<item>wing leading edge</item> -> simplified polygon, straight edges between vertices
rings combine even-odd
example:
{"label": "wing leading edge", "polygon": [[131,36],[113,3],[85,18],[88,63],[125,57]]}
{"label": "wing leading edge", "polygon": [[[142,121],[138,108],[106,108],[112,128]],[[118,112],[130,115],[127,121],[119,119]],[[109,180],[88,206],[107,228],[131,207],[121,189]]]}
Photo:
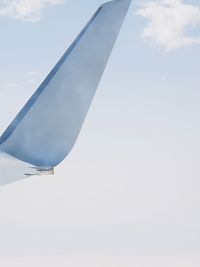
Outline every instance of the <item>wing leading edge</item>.
{"label": "wing leading edge", "polygon": [[0,151],[8,154],[15,158],[35,166],[56,166],[69,154],[76,141],[100,81],[127,12],[132,0],[116,0],[107,3],[101,6],[59,61],[30,99],[3,134],[0,138]]}

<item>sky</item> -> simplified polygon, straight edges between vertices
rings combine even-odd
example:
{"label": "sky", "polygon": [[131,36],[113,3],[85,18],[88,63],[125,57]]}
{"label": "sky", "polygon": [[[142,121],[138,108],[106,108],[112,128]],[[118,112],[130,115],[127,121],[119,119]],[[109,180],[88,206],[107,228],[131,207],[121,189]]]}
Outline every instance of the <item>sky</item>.
{"label": "sky", "polygon": [[[199,165],[200,155],[199,126],[198,121],[200,114],[200,78],[199,74],[200,64],[199,58],[200,48],[200,3],[192,0],[163,0],[141,1],[133,1],[128,14],[93,103],[78,140],[73,150],[63,163],[56,168],[54,176],[34,177],[0,188],[0,264],[5,267],[9,266],[64,266],[145,267],[180,267],[195,267],[200,265],[200,216],[199,209],[200,169]],[[95,0],[28,0],[6,0],[0,2],[0,123],[1,133],[32,94],[95,11],[105,1]]]}

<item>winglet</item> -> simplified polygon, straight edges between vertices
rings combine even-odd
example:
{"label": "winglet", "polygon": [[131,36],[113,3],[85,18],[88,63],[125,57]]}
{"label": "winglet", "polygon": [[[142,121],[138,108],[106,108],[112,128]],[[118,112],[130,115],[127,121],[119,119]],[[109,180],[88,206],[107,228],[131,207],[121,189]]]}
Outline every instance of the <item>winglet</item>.
{"label": "winglet", "polygon": [[116,0],[103,4],[97,11],[56,65],[30,99],[3,134],[0,139],[0,150],[9,154],[18,159],[36,166],[55,166],[61,162],[68,154],[74,145],[79,134],[84,121],[97,88],[102,76],[123,22],[132,0]]}

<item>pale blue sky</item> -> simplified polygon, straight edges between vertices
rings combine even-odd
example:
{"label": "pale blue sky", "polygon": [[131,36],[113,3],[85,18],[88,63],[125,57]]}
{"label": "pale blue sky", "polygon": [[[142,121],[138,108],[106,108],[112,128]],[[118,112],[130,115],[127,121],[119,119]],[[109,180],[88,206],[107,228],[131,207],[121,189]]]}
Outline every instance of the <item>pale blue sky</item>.
{"label": "pale blue sky", "polygon": [[[179,23],[176,16],[168,18],[179,27],[170,27],[164,19],[164,27],[158,28],[163,22],[156,14],[156,33],[151,29],[150,37],[145,39],[140,36],[149,23],[149,19],[135,14],[139,10],[148,8],[149,5],[141,7],[139,1],[131,7],[79,139],[74,149],[67,159],[57,168],[55,176],[35,177],[4,187],[0,189],[0,261],[6,266],[16,266],[16,257],[20,260],[19,267],[23,266],[22,258],[27,262],[26,266],[54,266],[60,261],[60,266],[117,266],[122,267],[137,266],[141,267],[158,266],[195,267],[200,265],[199,253],[200,245],[200,217],[199,210],[200,170],[199,166],[200,154],[200,127],[198,122],[200,114],[200,78],[199,74],[200,64],[199,58],[200,16],[198,12],[200,5],[195,1],[170,0],[167,12],[171,10],[175,12],[174,5],[178,5]],[[12,12],[0,18],[1,49],[0,54],[0,128],[2,132],[53,66],[97,8],[104,1],[90,0],[68,0],[62,4],[46,7],[37,22],[14,18]],[[196,44],[184,44],[184,35],[194,36]],[[186,17],[182,16],[183,4],[189,4],[183,8],[190,10]],[[157,1],[156,9],[166,7],[162,1]],[[169,32],[167,36],[159,42],[163,31]],[[187,29],[182,25],[187,21]],[[34,265],[34,259],[39,261]]]}

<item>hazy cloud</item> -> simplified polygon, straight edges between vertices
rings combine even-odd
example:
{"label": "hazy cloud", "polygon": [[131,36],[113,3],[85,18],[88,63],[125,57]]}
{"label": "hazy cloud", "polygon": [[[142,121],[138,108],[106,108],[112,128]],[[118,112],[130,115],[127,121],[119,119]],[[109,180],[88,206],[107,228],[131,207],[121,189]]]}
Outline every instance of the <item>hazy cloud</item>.
{"label": "hazy cloud", "polygon": [[0,15],[1,17],[5,17],[19,19],[24,21],[37,22],[41,19],[42,12],[45,8],[49,6],[61,4],[65,2],[65,0],[3,0],[1,1],[0,2]]}
{"label": "hazy cloud", "polygon": [[3,88],[7,88],[5,89],[11,88],[15,88],[20,86],[20,84],[18,83],[5,83],[3,86]]}
{"label": "hazy cloud", "polygon": [[7,95],[4,94],[0,94],[0,98],[3,98]]}
{"label": "hazy cloud", "polygon": [[35,76],[33,77],[38,76],[40,75],[40,72],[38,71],[30,71],[26,73],[27,75],[32,77]]}
{"label": "hazy cloud", "polygon": [[156,1],[152,1],[142,4],[141,8],[136,12],[136,14],[149,19],[149,23],[144,29],[142,33],[142,37],[147,40],[149,40],[155,44],[163,48],[167,51],[184,47],[190,46],[194,44],[200,44],[200,37],[191,36],[187,35],[186,31],[189,26],[194,27],[200,25],[200,7],[190,4],[186,4],[181,0],[158,0]]}

